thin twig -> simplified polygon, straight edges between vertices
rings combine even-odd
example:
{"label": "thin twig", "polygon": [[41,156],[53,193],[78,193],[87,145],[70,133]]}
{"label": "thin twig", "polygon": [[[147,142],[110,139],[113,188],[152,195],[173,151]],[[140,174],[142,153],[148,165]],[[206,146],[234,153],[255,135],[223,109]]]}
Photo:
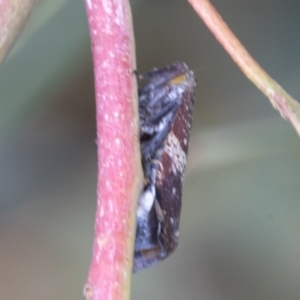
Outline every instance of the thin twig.
{"label": "thin twig", "polygon": [[300,104],[294,99],[273,79],[268,75],[250,55],[245,48],[239,41],[229,28],[215,9],[208,0],[188,0],[198,14],[220,43],[244,73],[269,99],[274,108],[278,110],[282,116],[290,122],[300,137]]}
{"label": "thin twig", "polygon": [[12,46],[17,38],[24,27],[24,25],[30,14],[33,9],[33,7],[37,0],[1,0],[0,3],[0,64],[9,52]]}

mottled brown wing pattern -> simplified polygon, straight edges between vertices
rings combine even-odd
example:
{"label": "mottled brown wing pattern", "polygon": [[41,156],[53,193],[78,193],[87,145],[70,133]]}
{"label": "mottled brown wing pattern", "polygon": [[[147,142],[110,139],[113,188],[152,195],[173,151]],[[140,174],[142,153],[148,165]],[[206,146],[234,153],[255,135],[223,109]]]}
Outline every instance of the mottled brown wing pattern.
{"label": "mottled brown wing pattern", "polygon": [[191,127],[194,102],[194,92],[196,84],[193,72],[189,70],[185,64],[179,62],[165,68],[153,70],[143,75],[139,75],[140,79],[148,82],[139,92],[139,107],[141,131],[140,135],[142,163],[145,179],[145,186],[139,201],[137,216],[137,227],[134,258],[134,271],[148,267],[163,259],[173,252],[177,245],[179,234],[179,223],[183,182]]}

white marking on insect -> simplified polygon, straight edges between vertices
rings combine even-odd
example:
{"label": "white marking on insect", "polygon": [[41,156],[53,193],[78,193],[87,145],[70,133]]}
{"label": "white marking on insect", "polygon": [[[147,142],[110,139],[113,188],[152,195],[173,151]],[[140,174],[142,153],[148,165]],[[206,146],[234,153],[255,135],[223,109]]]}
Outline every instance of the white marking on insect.
{"label": "white marking on insect", "polygon": [[137,212],[137,217],[140,218],[141,218],[147,215],[151,209],[153,205],[155,197],[155,190],[153,186],[150,187],[150,188],[144,191],[140,198],[139,204]]}
{"label": "white marking on insect", "polygon": [[172,165],[172,170],[174,174],[177,174],[177,171],[182,173],[183,174],[185,169],[186,163],[186,155],[182,148],[181,149],[180,143],[178,139],[174,134],[172,131],[168,136],[167,138],[167,142],[165,148],[166,153],[173,159],[171,159]]}

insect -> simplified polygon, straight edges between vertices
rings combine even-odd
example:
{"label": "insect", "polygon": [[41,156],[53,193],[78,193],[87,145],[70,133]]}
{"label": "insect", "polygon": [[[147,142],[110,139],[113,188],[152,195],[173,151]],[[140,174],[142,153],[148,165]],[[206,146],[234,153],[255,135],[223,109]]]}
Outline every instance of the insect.
{"label": "insect", "polygon": [[138,75],[138,79],[147,83],[139,91],[140,140],[142,163],[145,181],[143,191],[140,197],[137,212],[137,224],[134,254],[134,272],[152,265],[165,258],[174,251],[178,243],[182,191],[191,126],[194,101],[194,93],[196,82],[193,72],[183,63],[177,62],[167,67],[153,70],[147,73]]}

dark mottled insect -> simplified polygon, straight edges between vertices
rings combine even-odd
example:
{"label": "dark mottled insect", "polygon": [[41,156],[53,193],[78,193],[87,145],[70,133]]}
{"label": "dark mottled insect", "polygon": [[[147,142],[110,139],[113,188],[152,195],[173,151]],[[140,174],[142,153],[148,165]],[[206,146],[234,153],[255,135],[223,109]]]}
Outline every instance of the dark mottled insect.
{"label": "dark mottled insect", "polygon": [[142,163],[145,180],[144,189],[139,200],[137,215],[137,229],[136,234],[133,271],[136,271],[150,266],[163,259],[175,250],[178,243],[182,191],[191,126],[194,101],[194,92],[196,84],[194,75],[184,63],[177,62],[167,68],[155,69],[145,74],[139,75],[139,79],[147,83],[139,91],[140,136]]}

